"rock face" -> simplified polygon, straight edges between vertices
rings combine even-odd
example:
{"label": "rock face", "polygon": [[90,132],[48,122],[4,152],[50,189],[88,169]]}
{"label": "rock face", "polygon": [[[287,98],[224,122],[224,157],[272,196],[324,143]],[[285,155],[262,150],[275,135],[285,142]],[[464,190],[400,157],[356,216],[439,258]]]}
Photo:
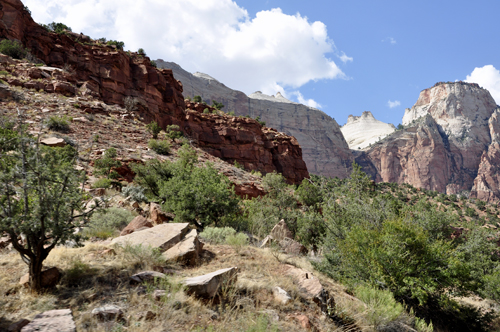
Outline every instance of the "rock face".
{"label": "rock face", "polygon": [[136,245],[150,246],[153,248],[158,248],[162,251],[165,251],[174,246],[182,240],[189,230],[189,223],[170,223],[154,226],[156,227],[138,231],[113,239],[109,246],[117,245],[127,245],[125,244]]}
{"label": "rock face", "polygon": [[144,218],[144,217],[140,215],[136,217],[121,231],[120,235],[122,236],[127,235],[139,230],[146,228],[151,228],[153,227],[153,223],[148,219]]}
{"label": "rock face", "polygon": [[199,263],[200,255],[203,248],[203,244],[199,240],[197,231],[193,228],[185,237],[185,238],[173,247],[168,250],[162,255],[166,261],[178,261],[185,264],[189,266],[193,266]]}
{"label": "rock face", "polygon": [[242,92],[230,89],[215,79],[205,74],[198,73],[192,74],[184,70],[175,63],[156,60],[159,67],[171,69],[177,78],[182,82],[185,96],[193,97],[198,94],[203,100],[209,104],[214,100],[225,105],[224,112],[234,111],[236,115],[248,115],[253,118],[259,117],[266,122],[266,126],[295,137],[302,148],[302,155],[310,173],[343,178],[347,176],[353,159],[345,140],[336,121],[322,111],[300,104],[291,102],[280,95],[270,96],[257,92],[248,96]]}
{"label": "rock face", "polygon": [[[217,131],[210,128],[218,119],[204,125],[199,122],[207,119],[186,113],[182,84],[175,79],[171,69],[158,69],[152,66],[149,58],[135,53],[127,53],[79,34],[58,34],[49,32],[34,22],[20,0],[8,0],[1,3],[0,12],[0,39],[19,39],[25,47],[30,49],[32,54],[47,65],[31,69],[28,75],[35,81],[23,82],[15,78],[9,79],[9,84],[71,96],[80,95],[90,95],[100,99],[107,104],[129,105],[133,110],[134,116],[138,116],[145,122],[156,121],[163,128],[172,124],[179,125],[182,131],[194,136],[195,140],[200,140],[200,145],[208,151],[223,151],[230,144],[244,155],[242,160],[250,163],[250,158],[261,157],[261,159],[251,161],[263,173],[288,169],[291,165],[290,159],[300,159],[303,164],[300,146],[290,138],[283,147],[278,146],[281,141],[274,138],[263,140],[264,146],[253,147],[257,142],[243,135],[241,139],[234,139],[233,126],[224,131],[224,121],[218,123]],[[296,174],[287,180],[295,184],[308,175],[305,164],[300,168],[290,170],[287,174]],[[264,149],[268,152],[263,154],[247,153],[256,150]],[[53,79],[44,83],[36,80],[49,77]],[[260,131],[256,136],[267,137],[266,133]],[[89,109],[89,114],[100,110]],[[83,44],[81,40],[91,40]]]}
{"label": "rock face", "polygon": [[451,194],[470,191],[472,196],[487,198],[489,200],[496,196],[498,185],[494,163],[497,154],[498,116],[497,105],[487,90],[481,88],[476,84],[455,82],[451,83],[438,83],[433,87],[422,91],[416,104],[405,112],[403,122],[405,129],[398,131],[373,146],[364,153],[356,153],[356,160],[375,181],[408,183],[414,186]]}
{"label": "rock face", "polygon": [[389,135],[395,131],[394,125],[385,123],[375,119],[371,112],[363,112],[361,116],[355,116],[349,115],[347,122],[345,125],[341,127],[341,131],[345,138],[350,149],[354,150],[363,149],[383,138]]}
{"label": "rock face", "polygon": [[21,329],[22,332],[32,332],[36,331],[43,332],[50,332],[54,331],[65,332],[76,332],[76,326],[73,319],[72,314],[70,309],[62,309],[60,310],[52,310],[44,312],[35,316],[35,318],[28,324]]}

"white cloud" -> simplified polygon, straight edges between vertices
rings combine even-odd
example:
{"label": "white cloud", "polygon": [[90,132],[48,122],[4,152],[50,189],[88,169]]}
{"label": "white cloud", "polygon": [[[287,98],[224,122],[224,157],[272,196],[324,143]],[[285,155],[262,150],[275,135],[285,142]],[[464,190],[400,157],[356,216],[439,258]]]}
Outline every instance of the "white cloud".
{"label": "white cloud", "polygon": [[393,108],[397,107],[401,105],[400,101],[397,100],[393,101],[389,100],[387,104],[389,108]]}
{"label": "white cloud", "polygon": [[397,44],[396,40],[392,37],[388,37],[384,39],[383,38],[382,42],[388,42],[393,45]]}
{"label": "white cloud", "polygon": [[316,108],[318,109],[322,107],[322,105],[312,99],[305,99],[301,92],[297,91],[293,91],[295,92],[291,92],[290,94],[295,96],[296,97],[298,102],[302,104],[306,105],[310,107]]}
{"label": "white cloud", "polygon": [[343,51],[342,53],[339,57],[340,60],[344,63],[351,62],[353,61],[353,57],[351,57],[347,56]]}
{"label": "white cloud", "polygon": [[321,21],[311,22],[300,14],[286,15],[279,8],[260,12],[252,18],[245,9],[230,0],[171,0],[167,1],[151,0],[47,0],[42,2],[38,0],[24,0],[25,5],[29,7],[36,21],[41,23],[62,22],[69,26],[76,32],[82,32],[94,38],[104,37],[124,41],[125,49],[136,50],[142,47],[152,59],[160,58],[177,63],[190,72],[200,71],[209,74],[230,87],[249,93],[259,90],[269,95],[285,89],[296,89],[308,82],[323,79],[346,78],[331,57],[338,56],[343,61],[352,61],[344,52],[339,55],[332,40],[328,37],[327,28]]}
{"label": "white cloud", "polygon": [[477,67],[473,70],[471,74],[466,76],[466,82],[476,83],[488,90],[498,105],[500,102],[500,71],[492,65],[486,65],[482,67]]}

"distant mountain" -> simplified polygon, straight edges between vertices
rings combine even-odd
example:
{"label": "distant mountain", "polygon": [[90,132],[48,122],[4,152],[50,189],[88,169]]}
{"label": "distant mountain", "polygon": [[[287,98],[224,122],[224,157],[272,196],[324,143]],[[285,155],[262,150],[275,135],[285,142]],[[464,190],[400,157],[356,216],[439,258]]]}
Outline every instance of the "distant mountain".
{"label": "distant mountain", "polygon": [[349,148],[354,150],[363,149],[392,133],[395,131],[394,125],[385,123],[375,119],[372,113],[367,111],[360,116],[349,115],[347,123],[340,128],[349,146]]}
{"label": "distant mountain", "polygon": [[177,64],[161,60],[155,60],[159,68],[173,69],[174,77],[182,82],[185,97],[201,96],[203,100],[209,104],[214,100],[223,103],[225,112],[233,111],[236,115],[249,116],[253,118],[259,117],[268,126],[295,137],[298,141],[302,149],[303,158],[310,173],[343,178],[349,175],[351,165],[353,157],[336,121],[320,110],[289,101],[278,93],[275,97],[256,92],[248,96],[242,92],[231,89],[207,74],[199,73],[192,74],[186,71]]}

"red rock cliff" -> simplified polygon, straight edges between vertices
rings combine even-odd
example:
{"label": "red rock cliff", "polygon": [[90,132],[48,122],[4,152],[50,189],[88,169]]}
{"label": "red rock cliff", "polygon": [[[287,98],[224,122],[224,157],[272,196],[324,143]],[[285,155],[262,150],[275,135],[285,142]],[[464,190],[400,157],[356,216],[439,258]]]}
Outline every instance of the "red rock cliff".
{"label": "red rock cliff", "polygon": [[149,58],[127,53],[110,46],[100,44],[83,35],[73,34],[57,34],[49,32],[34,22],[20,0],[0,0],[0,38],[19,39],[34,56],[53,67],[65,68],[75,73],[63,76],[72,86],[64,90],[82,95],[89,94],[99,98],[106,103],[123,105],[125,97],[137,98],[138,112],[146,122],[157,121],[163,128],[170,124],[178,124],[185,132],[196,140],[202,148],[223,159],[237,161],[250,169],[258,170],[264,173],[275,171],[282,172],[289,182],[297,183],[309,175],[302,159],[302,151],[296,140],[292,137],[264,131],[257,122],[236,119],[230,120],[226,117],[204,116],[195,112],[186,112],[182,84],[174,78],[172,70],[155,68],[151,64]]}

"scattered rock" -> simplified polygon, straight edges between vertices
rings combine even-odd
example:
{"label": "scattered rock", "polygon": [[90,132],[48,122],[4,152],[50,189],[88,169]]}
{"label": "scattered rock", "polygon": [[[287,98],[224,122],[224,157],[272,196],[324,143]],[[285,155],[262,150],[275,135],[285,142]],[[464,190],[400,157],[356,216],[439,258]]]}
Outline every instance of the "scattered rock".
{"label": "scattered rock", "polygon": [[144,271],[133,275],[130,278],[130,284],[137,284],[145,282],[151,282],[155,280],[156,279],[161,279],[166,278],[166,275],[162,273],[154,271]]}
{"label": "scattered rock", "polygon": [[288,254],[293,255],[306,255],[308,252],[307,248],[300,243],[292,239],[288,238],[284,238],[280,243],[280,247]]}
{"label": "scattered rock", "polygon": [[329,296],[328,291],[324,289],[319,280],[310,272],[290,265],[286,265],[287,270],[287,274],[293,277],[299,286],[301,296],[306,299],[314,301],[320,307],[323,312],[326,312],[328,308],[334,307],[334,299]]}
{"label": "scattered rock", "polygon": [[[56,286],[60,279],[61,275],[60,271],[55,267],[53,267],[43,271],[41,277],[42,287],[47,288],[51,288],[55,286]],[[19,284],[25,287],[29,287],[29,273],[27,273],[20,278]]]}
{"label": "scattered rock", "polygon": [[197,231],[194,229],[188,233],[184,239],[173,247],[167,250],[163,255],[166,261],[178,261],[184,263],[185,265],[192,266],[198,264],[201,252],[203,248],[203,244],[199,240]]}
{"label": "scattered rock", "polygon": [[279,242],[280,242],[284,239],[287,238],[293,239],[293,234],[288,227],[285,221],[282,219],[279,223],[274,226],[270,234],[272,238]]}
{"label": "scattered rock", "polygon": [[155,203],[151,203],[150,206],[150,217],[154,225],[162,224],[171,220],[173,220],[174,215],[167,213],[163,212],[160,205]]}
{"label": "scattered rock", "polygon": [[283,304],[287,304],[288,302],[292,300],[292,299],[286,291],[279,287],[274,287],[273,290],[274,299],[279,302]]}
{"label": "scattered rock", "polygon": [[118,320],[123,318],[123,312],[121,308],[115,305],[104,305],[106,306],[99,307],[92,310],[92,315],[102,321]]}
{"label": "scattered rock", "polygon": [[22,332],[52,332],[56,331],[61,332],[76,332],[76,326],[73,319],[72,314],[70,309],[63,309],[59,310],[53,310],[44,312],[35,316],[33,320],[28,324],[21,329]]}
{"label": "scattered rock", "polygon": [[262,245],[261,243],[260,248],[271,247],[271,246],[273,242],[273,237],[271,235],[267,235],[269,236],[266,236],[262,242]]}
{"label": "scattered rock", "polygon": [[158,289],[154,291],[152,295],[154,299],[158,301],[162,300],[165,296],[169,296],[165,290],[160,290]]}
{"label": "scattered rock", "polygon": [[120,236],[124,236],[125,235],[130,234],[144,227],[150,228],[154,227],[150,220],[143,217],[143,216],[140,215],[136,217],[121,231]]}
{"label": "scattered rock", "polygon": [[297,314],[290,316],[294,319],[305,329],[311,329],[312,326],[309,319],[306,315],[302,314]]}
{"label": "scattered rock", "polygon": [[188,231],[189,229],[189,223],[168,223],[155,226],[156,227],[134,232],[130,234],[118,237],[112,240],[109,246],[117,245],[121,245],[123,246],[127,244],[134,245],[150,246],[153,248],[158,248],[163,251],[167,250],[179,243]]}
{"label": "scattered rock", "polygon": [[20,332],[22,328],[30,323],[30,321],[26,319],[21,319],[21,320],[17,322],[10,325],[9,326],[7,329],[8,332]]}
{"label": "scattered rock", "polygon": [[39,142],[42,144],[53,147],[63,147],[67,144],[66,143],[63,138],[51,137],[49,138],[43,139]]}
{"label": "scattered rock", "polygon": [[184,283],[187,288],[187,292],[190,294],[194,294],[199,297],[210,298],[214,297],[219,291],[222,286],[226,287],[230,284],[235,283],[237,279],[237,275],[238,267],[233,267],[231,268],[222,269],[211,273],[200,276],[185,279]]}

